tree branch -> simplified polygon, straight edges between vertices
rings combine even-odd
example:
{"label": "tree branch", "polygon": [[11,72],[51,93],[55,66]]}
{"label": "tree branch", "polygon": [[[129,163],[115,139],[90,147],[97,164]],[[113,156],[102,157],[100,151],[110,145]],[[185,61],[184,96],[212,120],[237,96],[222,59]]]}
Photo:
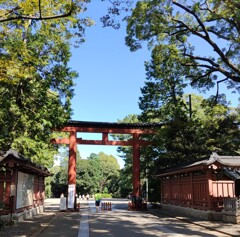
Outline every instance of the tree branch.
{"label": "tree branch", "polygon": [[[172,18],[174,19],[172,20],[176,22],[179,24],[183,27],[191,32],[192,34],[197,36],[201,38],[208,43],[219,56],[226,65],[228,67],[237,74],[240,75],[240,69],[236,66],[230,62],[230,61],[225,55],[215,42],[211,39],[206,28],[205,27],[203,23],[198,17],[195,13],[188,8],[179,3],[176,2],[176,0],[173,0],[173,4],[174,4],[184,10],[190,14],[195,18],[205,34],[205,35],[200,33],[200,32],[195,30],[180,20]],[[228,77],[237,82],[240,82],[240,78],[229,72],[220,67],[219,66],[219,71],[221,72]],[[175,34],[179,33],[177,32],[173,33]],[[192,54],[191,57],[193,57]]]}
{"label": "tree branch", "polygon": [[197,21],[199,25],[200,25],[203,30],[205,34],[205,37],[210,38],[208,32],[205,27],[203,23],[199,18],[193,11],[188,8],[177,2],[175,1],[177,0],[173,0],[173,4],[175,4],[177,6],[181,8],[193,16],[194,16],[194,17]]}
{"label": "tree branch", "polygon": [[39,7],[38,5],[39,9],[39,13],[41,19],[42,18],[41,5],[41,0],[39,0]]}
{"label": "tree branch", "polygon": [[202,57],[198,56],[194,56],[186,53],[184,55],[192,59],[197,60],[208,62],[213,66],[217,68],[221,67],[220,66],[220,65],[216,63],[212,60],[209,58]]}
{"label": "tree branch", "polygon": [[[43,17],[42,15],[41,0],[39,0],[38,6],[39,8],[38,13],[39,11],[39,16],[37,17],[24,15],[20,15],[4,18],[0,19],[0,22],[6,22],[16,20],[22,19],[25,20],[48,20],[60,18],[64,18],[70,16],[72,16],[71,15],[73,11],[73,0],[71,0],[71,4],[70,9],[67,13],[63,14],[49,16],[45,16]],[[20,8],[21,7],[17,7],[12,10],[8,12],[11,13],[12,13],[16,10],[19,10]]]}

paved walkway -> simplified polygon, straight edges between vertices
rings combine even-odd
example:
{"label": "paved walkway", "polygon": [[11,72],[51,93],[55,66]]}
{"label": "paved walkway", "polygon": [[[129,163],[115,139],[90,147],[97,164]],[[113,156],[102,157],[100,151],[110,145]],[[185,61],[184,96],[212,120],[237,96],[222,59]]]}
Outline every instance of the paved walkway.
{"label": "paved walkway", "polygon": [[81,201],[81,205],[80,212],[59,212],[60,199],[46,199],[46,211],[45,213],[34,218],[15,225],[11,227],[7,227],[4,231],[0,231],[0,237],[75,237],[154,237],[158,236],[169,237],[181,237],[185,236],[206,237],[240,236],[240,225],[236,224],[230,224],[219,222],[215,222],[205,221],[200,219],[183,216],[176,216],[176,213],[164,213],[162,209],[149,209],[148,211],[144,212],[127,211],[127,200],[112,200],[113,206],[113,211],[108,211],[96,212],[93,200],[88,201]]}

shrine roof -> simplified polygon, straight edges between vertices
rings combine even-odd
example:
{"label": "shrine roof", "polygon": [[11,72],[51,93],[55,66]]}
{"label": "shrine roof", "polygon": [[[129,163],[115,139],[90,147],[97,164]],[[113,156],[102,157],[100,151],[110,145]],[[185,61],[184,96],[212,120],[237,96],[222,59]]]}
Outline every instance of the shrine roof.
{"label": "shrine roof", "polygon": [[212,164],[216,164],[219,166],[224,167],[228,167],[239,168],[240,166],[240,156],[221,156],[214,152],[210,157],[209,159],[200,159],[196,161],[193,161],[178,165],[171,168],[164,169],[158,172],[160,173],[155,176],[157,177],[161,177],[169,175],[173,175],[178,173],[196,170],[202,167],[208,167],[212,165]]}
{"label": "shrine roof", "polygon": [[8,165],[10,164],[12,160],[14,164],[17,164],[19,172],[20,171],[21,171],[33,174],[39,174],[43,176],[51,176],[51,174],[46,167],[39,165],[33,162],[22,155],[18,152],[14,150],[10,149],[9,151],[5,152],[4,151],[0,151],[0,165],[6,164],[10,167],[12,167]]}
{"label": "shrine roof", "polygon": [[110,128],[108,127],[115,128],[127,128],[131,129],[135,128],[142,129],[147,128],[145,129],[152,128],[159,128],[165,124],[163,123],[134,123],[110,122],[101,122],[87,121],[83,121],[69,120],[65,125],[65,126],[74,127],[86,127],[105,128]]}

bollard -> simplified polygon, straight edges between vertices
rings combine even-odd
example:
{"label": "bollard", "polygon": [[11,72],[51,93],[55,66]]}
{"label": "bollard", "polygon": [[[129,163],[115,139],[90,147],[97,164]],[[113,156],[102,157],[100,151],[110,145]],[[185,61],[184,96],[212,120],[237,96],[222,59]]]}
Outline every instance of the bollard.
{"label": "bollard", "polygon": [[105,202],[102,202],[101,205],[101,210],[105,210]]}
{"label": "bollard", "polygon": [[102,202],[101,206],[101,210],[105,210],[110,211],[112,210],[112,203],[110,202]]}

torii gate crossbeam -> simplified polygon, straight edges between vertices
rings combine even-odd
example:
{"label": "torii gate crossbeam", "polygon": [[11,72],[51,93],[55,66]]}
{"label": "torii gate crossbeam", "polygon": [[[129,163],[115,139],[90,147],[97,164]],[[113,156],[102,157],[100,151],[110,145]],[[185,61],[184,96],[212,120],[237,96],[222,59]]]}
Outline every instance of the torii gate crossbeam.
{"label": "torii gate crossbeam", "polygon": [[[140,147],[142,146],[151,145],[151,142],[145,141],[140,139],[140,135],[145,134],[151,134],[156,133],[155,129],[160,127],[162,124],[155,124],[149,123],[145,124],[135,123],[116,123],[94,122],[73,121],[69,121],[64,127],[58,130],[62,132],[69,132],[69,138],[64,138],[54,139],[52,142],[56,144],[65,144],[69,145],[69,151],[68,174],[68,186],[74,187],[74,189],[71,193],[68,190],[68,199],[73,200],[75,196],[76,190],[76,158],[77,144],[88,145],[104,145],[127,146],[132,146],[133,148],[132,172],[133,190],[133,196],[140,196]],[[77,138],[77,132],[96,133],[102,133],[102,140],[86,140],[81,138]],[[132,134],[132,139],[125,141],[112,141],[108,139],[109,134]],[[69,208],[73,208],[71,204]]]}

